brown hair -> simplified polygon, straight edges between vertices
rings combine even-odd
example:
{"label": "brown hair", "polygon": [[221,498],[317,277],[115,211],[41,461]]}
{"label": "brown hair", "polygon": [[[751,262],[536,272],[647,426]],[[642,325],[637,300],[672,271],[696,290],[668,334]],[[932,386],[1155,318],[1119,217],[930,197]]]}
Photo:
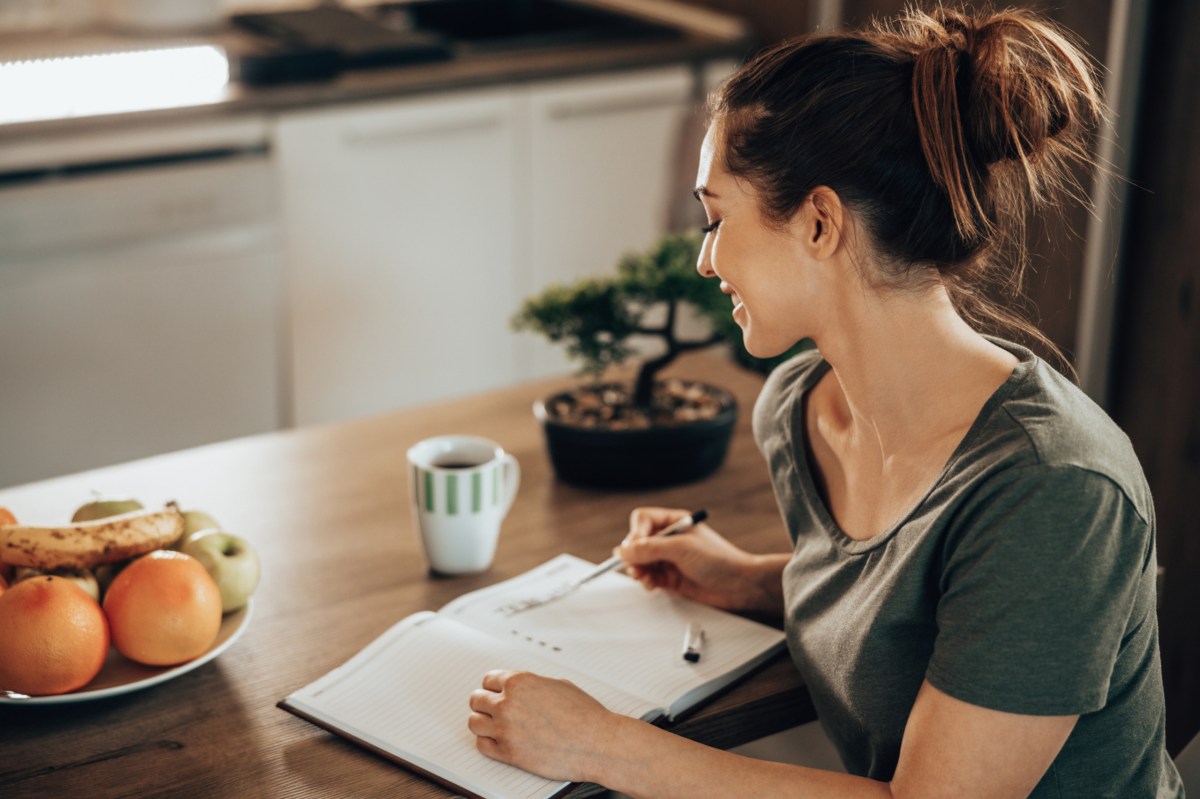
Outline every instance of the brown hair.
{"label": "brown hair", "polygon": [[974,14],[941,6],[929,13],[910,9],[894,22],[858,32],[814,35],[781,43],[761,53],[730,77],[711,99],[712,117],[722,123],[724,167],[756,186],[766,219],[779,223],[791,218],[819,184],[831,187],[863,223],[890,280],[909,287],[939,275],[961,315],[977,329],[1013,333],[1046,346],[1072,371],[1054,344],[1019,314],[987,299],[992,285],[1020,289],[1025,265],[1024,234],[1027,211],[1065,190],[1082,199],[1070,168],[1087,161],[1091,133],[1104,113],[1090,63],[1068,33],[1032,11],[1012,10]]}

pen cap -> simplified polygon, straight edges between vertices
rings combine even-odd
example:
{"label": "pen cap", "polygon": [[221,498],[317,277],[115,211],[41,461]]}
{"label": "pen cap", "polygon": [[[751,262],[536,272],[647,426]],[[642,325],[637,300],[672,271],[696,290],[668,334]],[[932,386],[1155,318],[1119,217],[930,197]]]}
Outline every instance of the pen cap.
{"label": "pen cap", "polygon": [[693,663],[698,662],[700,658],[704,640],[704,632],[698,623],[690,623],[686,629],[683,647],[683,658],[688,661]]}

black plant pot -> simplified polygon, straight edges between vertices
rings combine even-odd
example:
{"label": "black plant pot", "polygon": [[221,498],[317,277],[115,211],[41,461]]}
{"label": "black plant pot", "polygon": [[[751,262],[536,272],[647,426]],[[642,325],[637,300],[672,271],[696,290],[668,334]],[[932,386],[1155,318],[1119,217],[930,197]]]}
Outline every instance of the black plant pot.
{"label": "black plant pot", "polygon": [[611,430],[601,427],[583,427],[564,423],[551,417],[546,408],[571,392],[551,396],[534,404],[534,413],[543,426],[549,457],[559,479],[578,486],[607,489],[638,489],[657,488],[700,480],[715,472],[724,461],[737,417],[737,404],[732,395],[722,389],[708,386],[708,390],[721,399],[723,409],[713,418],[648,428]]}

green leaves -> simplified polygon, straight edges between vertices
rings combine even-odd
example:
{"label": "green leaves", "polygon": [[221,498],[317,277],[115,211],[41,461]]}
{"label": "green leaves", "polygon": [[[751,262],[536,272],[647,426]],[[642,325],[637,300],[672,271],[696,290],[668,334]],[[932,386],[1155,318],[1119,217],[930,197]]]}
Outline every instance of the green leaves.
{"label": "green leaves", "polygon": [[697,305],[719,301],[722,297],[716,285],[701,278],[694,268],[703,239],[695,232],[664,237],[647,253],[626,255],[618,265],[618,273],[614,278],[582,280],[570,286],[552,285],[539,296],[527,300],[511,323],[515,330],[529,330],[543,334],[552,342],[565,344],[569,357],[581,362],[583,372],[597,375],[610,365],[621,363],[634,353],[626,341],[634,334],[657,335],[666,340],[669,351],[676,345],[674,330],[669,328],[647,329],[642,320],[663,304],[687,302]]}
{"label": "green leaves", "polygon": [[566,344],[568,356],[583,363],[583,371],[597,375],[610,365],[623,362],[632,352],[625,342],[636,330],[638,318],[627,306],[626,299],[615,282],[588,279],[571,286],[554,285],[537,297],[527,300],[512,321],[514,330],[529,330],[542,333],[552,342]]}
{"label": "green leaves", "polygon": [[[512,321],[513,329],[542,333],[552,342],[564,344],[569,357],[581,363],[583,373],[598,375],[608,366],[622,363],[635,352],[627,342],[632,335],[657,335],[665,340],[668,354],[650,364],[657,371],[682,349],[710,343],[709,339],[699,342],[679,342],[673,329],[675,318],[674,307],[681,303],[688,304],[709,321],[718,340],[732,342],[740,363],[765,372],[789,355],[812,344],[801,343],[784,355],[770,360],[755,359],[743,350],[741,329],[732,318],[729,299],[720,292],[717,281],[702,277],[695,268],[704,237],[697,231],[665,236],[646,252],[626,255],[619,263],[615,277],[586,279],[571,285],[552,285],[540,295],[527,300]],[[668,327],[648,329],[644,320],[666,304]]]}
{"label": "green leaves", "polygon": [[650,306],[657,302],[679,301],[692,302],[704,296],[722,296],[714,284],[700,276],[696,270],[696,264],[703,238],[695,232],[666,236],[655,247],[645,253],[626,255],[618,265],[617,287],[631,301]]}

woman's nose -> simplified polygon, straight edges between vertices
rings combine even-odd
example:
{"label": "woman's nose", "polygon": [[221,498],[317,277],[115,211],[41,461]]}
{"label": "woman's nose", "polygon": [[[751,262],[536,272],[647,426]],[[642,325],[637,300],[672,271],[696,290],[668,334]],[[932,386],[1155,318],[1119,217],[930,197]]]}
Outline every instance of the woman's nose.
{"label": "woman's nose", "polygon": [[710,243],[711,235],[706,235],[701,247],[696,264],[696,269],[701,276],[707,278],[715,277],[716,274],[711,264],[710,253],[711,248]]}

